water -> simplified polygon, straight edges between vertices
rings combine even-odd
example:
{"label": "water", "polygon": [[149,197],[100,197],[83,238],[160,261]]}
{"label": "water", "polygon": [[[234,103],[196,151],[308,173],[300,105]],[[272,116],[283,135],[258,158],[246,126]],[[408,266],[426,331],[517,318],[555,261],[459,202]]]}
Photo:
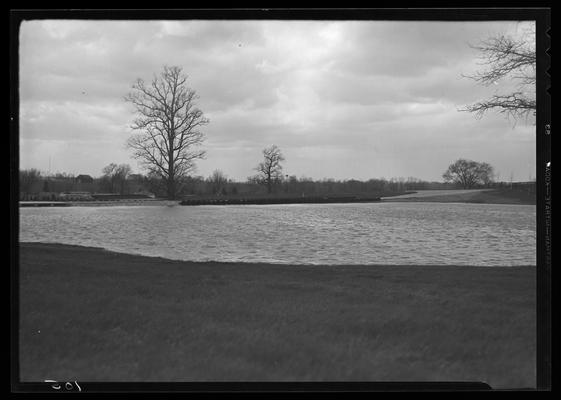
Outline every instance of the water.
{"label": "water", "polygon": [[536,265],[536,206],[518,205],[442,203],[381,203],[365,204],[316,204],[233,206],[168,206],[33,208],[20,208],[20,241],[33,242],[51,242],[100,247],[115,251],[184,260],[207,261],[266,262],[300,264],[400,264],[502,266]]}

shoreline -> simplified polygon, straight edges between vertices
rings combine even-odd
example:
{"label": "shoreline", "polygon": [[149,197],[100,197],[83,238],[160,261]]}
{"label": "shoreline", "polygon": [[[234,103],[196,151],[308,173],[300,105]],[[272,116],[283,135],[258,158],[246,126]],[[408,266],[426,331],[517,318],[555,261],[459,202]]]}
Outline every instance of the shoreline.
{"label": "shoreline", "polygon": [[427,195],[421,191],[411,191],[404,194],[397,194],[390,196],[353,195],[349,196],[312,195],[305,197],[290,197],[286,196],[274,197],[255,197],[249,198],[239,197],[197,197],[174,200],[156,199],[134,199],[78,201],[19,201],[19,207],[79,206],[84,207],[123,206],[173,206],[177,205],[188,206],[213,205],[272,205],[295,204],[360,204],[394,202],[421,202],[444,203],[491,204],[536,205],[536,198],[535,194],[519,191],[492,189],[479,189],[477,190],[457,190],[457,194],[448,190],[441,194]]}
{"label": "shoreline", "polygon": [[117,255],[146,258],[154,261],[181,263],[186,264],[236,266],[264,266],[294,268],[308,267],[317,268],[377,268],[381,267],[414,268],[494,268],[536,268],[536,265],[527,264],[513,265],[469,265],[447,264],[343,264],[338,264],[304,263],[300,264],[276,262],[244,261],[222,261],[210,260],[206,261],[188,260],[177,259],[159,256],[154,256],[107,249],[103,247],[78,245],[55,242],[33,242],[19,241],[19,247],[44,247],[56,250],[69,250],[102,252]]}
{"label": "shoreline", "polygon": [[38,207],[100,207],[123,206],[169,206],[178,204],[180,201],[162,200],[154,200],[107,200],[97,201],[93,200],[89,201],[19,201],[19,207],[29,208]]}
{"label": "shoreline", "polygon": [[304,202],[300,203],[246,203],[242,204],[224,203],[209,203],[201,204],[181,205],[179,201],[167,201],[144,203],[146,204],[139,203],[113,202],[107,201],[101,202],[67,203],[59,205],[50,205],[55,202],[32,202],[36,204],[19,204],[17,208],[48,208],[71,207],[140,207],[145,206],[162,207],[166,206],[171,207],[177,206],[188,207],[213,206],[248,206],[263,205],[267,206],[290,205],[310,205],[319,204],[323,205],[360,204],[401,203],[433,203],[444,204],[448,203],[463,204],[502,205],[529,205],[536,206],[536,202],[526,202],[508,201],[510,200],[488,202],[475,200],[469,200],[450,198],[443,196],[438,198],[433,198],[427,197],[395,199],[385,198],[375,201],[340,202],[326,203],[308,203]]}
{"label": "shoreline", "polygon": [[160,258],[131,255],[78,246],[22,243],[20,247],[20,372],[22,381],[41,381],[45,379],[89,381],[483,381],[495,388],[535,387],[536,337],[536,306],[535,267],[473,268],[458,266],[301,266],[292,269],[286,265],[173,261]]}

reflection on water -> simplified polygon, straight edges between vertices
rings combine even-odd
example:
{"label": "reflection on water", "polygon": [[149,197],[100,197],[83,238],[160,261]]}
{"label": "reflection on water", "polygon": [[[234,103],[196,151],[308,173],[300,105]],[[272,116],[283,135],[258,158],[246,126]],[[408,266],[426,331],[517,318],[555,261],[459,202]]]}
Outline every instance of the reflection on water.
{"label": "reflection on water", "polygon": [[233,206],[161,207],[152,206],[114,207],[20,208],[20,241],[54,242],[101,247],[116,251],[185,260],[265,262],[300,264],[444,264],[492,266],[536,265],[536,243],[535,206],[443,203],[374,203],[370,204],[320,204]]}

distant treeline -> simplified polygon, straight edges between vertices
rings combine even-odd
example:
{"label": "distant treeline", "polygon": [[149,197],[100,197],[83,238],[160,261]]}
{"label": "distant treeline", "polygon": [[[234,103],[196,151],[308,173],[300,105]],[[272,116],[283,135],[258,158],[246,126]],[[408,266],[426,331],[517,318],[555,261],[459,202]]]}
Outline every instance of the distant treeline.
{"label": "distant treeline", "polygon": [[107,176],[103,176],[94,178],[88,175],[77,175],[65,173],[48,174],[44,174],[35,169],[19,170],[19,184],[20,200],[59,200],[65,195],[74,194],[74,197],[79,197],[79,194],[94,193],[111,193],[124,195],[135,194],[149,194],[146,178],[139,174],[131,174],[121,179],[117,179]]}
{"label": "distant treeline", "polygon": [[[359,194],[387,194],[425,189],[451,188],[453,185],[436,182],[425,182],[415,178],[383,179],[370,179],[365,181],[353,179],[342,180],[328,179],[316,180],[306,177],[289,176],[275,181],[273,187],[273,195],[321,195],[327,194],[336,195]],[[187,179],[183,195],[266,195],[268,191],[267,187],[260,182],[250,178],[244,182],[239,182],[228,179],[217,179],[212,177],[205,179],[201,177],[191,177]]]}
{"label": "distant treeline", "polygon": [[[34,169],[20,171],[19,178],[20,200],[33,200],[46,199],[51,200],[60,199],[62,193],[117,193],[121,195],[144,194],[151,194],[157,197],[166,197],[166,188],[161,179],[155,176],[138,174],[112,175],[107,174],[94,178],[88,175],[76,175],[61,173],[48,175]],[[342,180],[328,179],[316,180],[306,177],[286,176],[275,181],[272,194],[276,196],[296,196],[365,194],[383,196],[419,190],[455,189],[460,187],[452,183],[430,182],[411,177],[403,178],[358,180],[354,179]],[[243,182],[228,179],[226,175],[220,171],[215,171],[210,177],[194,176],[182,178],[179,183],[179,194],[183,197],[201,196],[206,197],[266,196],[268,191],[266,186],[250,178]],[[498,182],[479,187],[509,187],[535,191],[535,183],[512,183]]]}

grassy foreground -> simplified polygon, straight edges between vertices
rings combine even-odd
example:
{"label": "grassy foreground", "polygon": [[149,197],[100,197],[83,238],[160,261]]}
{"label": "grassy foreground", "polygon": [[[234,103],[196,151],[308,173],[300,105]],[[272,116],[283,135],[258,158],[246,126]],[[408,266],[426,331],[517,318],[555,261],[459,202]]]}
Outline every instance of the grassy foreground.
{"label": "grassy foreground", "polygon": [[93,248],[60,245],[20,244],[20,367],[21,381],[41,381],[45,379],[88,381],[323,381],[484,381],[495,387],[534,387],[536,358],[535,267],[487,268],[483,267],[389,266],[291,266],[252,264],[184,262],[114,253]]}

